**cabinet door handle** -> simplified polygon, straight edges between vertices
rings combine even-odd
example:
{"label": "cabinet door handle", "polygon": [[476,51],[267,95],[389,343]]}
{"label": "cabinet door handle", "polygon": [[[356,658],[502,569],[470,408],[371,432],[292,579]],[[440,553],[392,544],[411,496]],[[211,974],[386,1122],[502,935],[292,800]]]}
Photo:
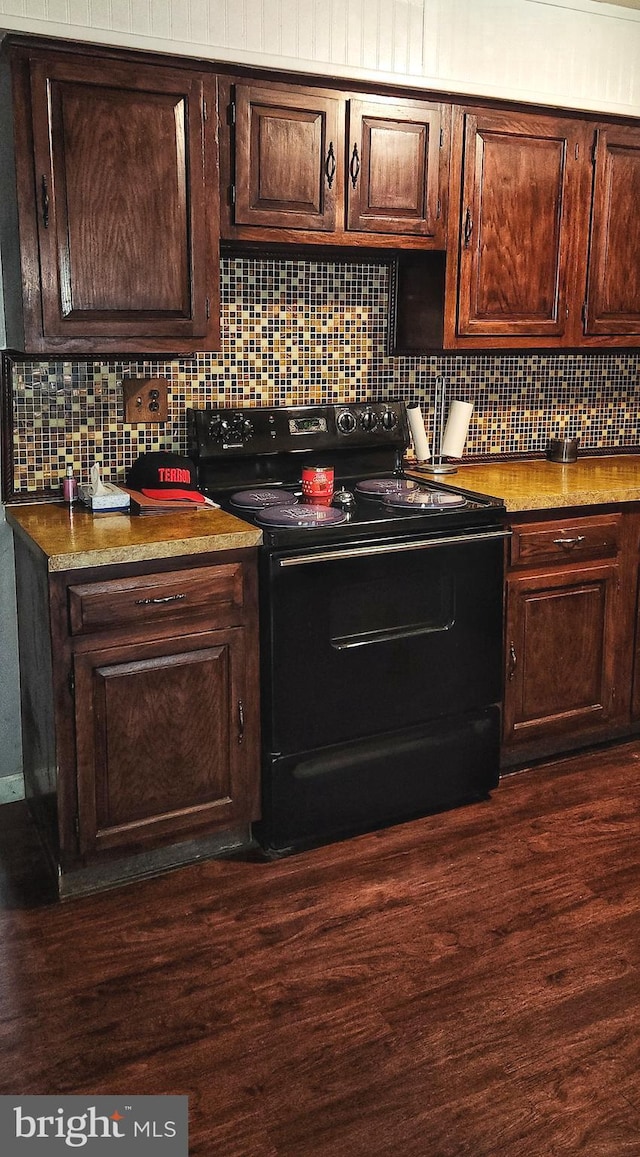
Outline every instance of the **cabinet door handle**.
{"label": "cabinet door handle", "polygon": [[515,676],[517,664],[517,657],[513,640],[510,645],[509,652],[508,681],[512,681]]}
{"label": "cabinet door handle", "polygon": [[473,221],[470,208],[467,207],[465,216],[464,231],[464,247],[469,249],[473,230]]}
{"label": "cabinet door handle", "polygon": [[558,538],[553,540],[553,543],[563,548],[567,552],[573,549],[585,540],[586,535],[578,535],[574,537]]}
{"label": "cabinet door handle", "polygon": [[134,605],[138,606],[157,605],[165,604],[184,600],[186,598],[186,594],[182,593],[183,594],[175,594],[163,597],[149,597],[136,600]]}
{"label": "cabinet door handle", "polygon": [[244,738],[245,724],[244,706],[242,700],[238,700],[238,744],[242,744]]}
{"label": "cabinet door handle", "polygon": [[349,169],[353,189],[355,190],[360,170],[360,161],[357,144],[354,144]]}
{"label": "cabinet door handle", "polygon": [[49,209],[50,205],[47,179],[44,174],[41,179],[41,193],[42,215],[43,226],[46,230],[49,225]]}
{"label": "cabinet door handle", "polygon": [[331,140],[329,147],[325,163],[325,172],[328,188],[331,190],[336,170],[336,162],[333,145]]}

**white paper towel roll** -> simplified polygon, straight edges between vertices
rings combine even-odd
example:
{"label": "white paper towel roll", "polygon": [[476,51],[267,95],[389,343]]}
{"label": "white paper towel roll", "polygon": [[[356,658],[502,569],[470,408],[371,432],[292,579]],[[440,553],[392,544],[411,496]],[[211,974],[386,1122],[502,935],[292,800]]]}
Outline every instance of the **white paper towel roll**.
{"label": "white paper towel roll", "polygon": [[461,401],[453,401],[450,407],[442,445],[442,455],[461,459],[463,452],[474,404]]}
{"label": "white paper towel roll", "polygon": [[409,403],[407,406],[407,413],[414,450],[415,455],[417,460],[422,462],[427,461],[431,458],[431,452],[429,443],[426,436],[424,423],[420,407],[417,403]]}

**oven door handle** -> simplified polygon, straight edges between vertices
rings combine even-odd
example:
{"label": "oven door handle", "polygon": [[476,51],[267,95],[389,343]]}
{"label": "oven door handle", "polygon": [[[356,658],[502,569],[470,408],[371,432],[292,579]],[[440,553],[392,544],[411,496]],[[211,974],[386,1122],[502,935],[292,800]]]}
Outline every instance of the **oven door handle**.
{"label": "oven door handle", "polygon": [[512,531],[508,529],[501,529],[468,533],[451,536],[397,543],[373,544],[359,547],[353,546],[338,550],[328,550],[310,554],[303,554],[278,558],[277,562],[280,567],[302,566],[310,564],[336,560],[354,559],[394,553],[410,552],[418,550],[475,543],[497,539],[506,539],[512,537]]}

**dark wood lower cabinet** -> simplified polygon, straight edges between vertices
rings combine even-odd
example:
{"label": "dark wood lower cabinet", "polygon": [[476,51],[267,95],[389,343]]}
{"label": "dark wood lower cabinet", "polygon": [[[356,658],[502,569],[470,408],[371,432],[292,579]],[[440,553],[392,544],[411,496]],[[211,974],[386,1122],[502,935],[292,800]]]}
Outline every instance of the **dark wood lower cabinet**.
{"label": "dark wood lower cabinet", "polygon": [[635,608],[639,556],[632,546],[637,536],[637,515],[616,513],[550,521],[532,520],[514,524],[510,566],[507,574],[505,682],[503,739],[503,765],[508,766],[630,732]]}
{"label": "dark wood lower cabinet", "polygon": [[186,558],[48,574],[19,539],[16,552],[26,795],[56,870],[62,894],[83,891],[250,842],[250,823],[259,817],[259,711],[256,558],[252,549]]}
{"label": "dark wood lower cabinet", "polygon": [[508,582],[508,691],[505,697],[505,736],[508,740],[532,739],[536,737],[609,723],[615,710],[614,671],[618,569],[616,565],[564,568],[560,572],[511,577]]}
{"label": "dark wood lower cabinet", "polygon": [[244,724],[248,692],[243,628],[236,628],[173,639],[98,649],[74,656],[75,712],[80,853],[90,856],[105,848],[130,850],[137,843],[151,844],[162,838],[187,835],[254,817],[252,786],[245,773]]}

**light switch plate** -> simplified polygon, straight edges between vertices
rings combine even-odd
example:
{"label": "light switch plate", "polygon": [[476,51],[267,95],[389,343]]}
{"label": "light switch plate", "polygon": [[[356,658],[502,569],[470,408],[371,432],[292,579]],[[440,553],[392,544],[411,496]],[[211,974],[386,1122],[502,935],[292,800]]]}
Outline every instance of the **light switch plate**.
{"label": "light switch plate", "polygon": [[123,389],[124,411],[125,422],[132,424],[139,423],[153,423],[166,422],[168,418],[168,384],[165,378],[137,378],[135,379],[123,379],[122,385]]}

